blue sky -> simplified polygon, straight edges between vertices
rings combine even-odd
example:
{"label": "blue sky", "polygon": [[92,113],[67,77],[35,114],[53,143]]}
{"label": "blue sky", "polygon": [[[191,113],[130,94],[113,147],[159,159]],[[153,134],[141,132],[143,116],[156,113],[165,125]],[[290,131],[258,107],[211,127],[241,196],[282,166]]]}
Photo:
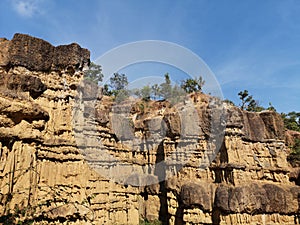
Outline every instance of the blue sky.
{"label": "blue sky", "polygon": [[111,49],[126,43],[143,40],[161,40],[176,43],[189,49],[202,58],[214,73],[221,86],[224,97],[239,103],[237,93],[242,90],[247,89],[262,105],[267,106],[270,101],[279,112],[300,111],[299,97],[300,96],[300,1],[296,0],[234,1],[171,0],[154,0],[150,1],[136,0],[113,0],[109,1],[99,0],[0,0],[0,36],[11,39],[14,33],[25,33],[45,39],[54,45],[66,44],[76,42],[90,50],[92,61]]}

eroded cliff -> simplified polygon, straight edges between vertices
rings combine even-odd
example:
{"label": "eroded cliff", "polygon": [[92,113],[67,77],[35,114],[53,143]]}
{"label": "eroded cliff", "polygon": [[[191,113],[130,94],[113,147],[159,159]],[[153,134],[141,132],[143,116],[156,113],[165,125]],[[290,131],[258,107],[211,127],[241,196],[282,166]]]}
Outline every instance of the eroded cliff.
{"label": "eroded cliff", "polygon": [[146,101],[129,99],[118,104],[110,97],[102,96],[96,85],[84,81],[83,70],[89,63],[89,51],[75,44],[54,47],[46,41],[26,35],[16,34],[12,40],[0,39],[0,188],[0,222],[7,224],[31,222],[35,224],[139,224],[140,219],[159,220],[165,224],[299,224],[298,214],[300,189],[290,177],[292,169],[287,160],[289,150],[285,143],[285,133],[283,123],[279,115],[269,111],[258,113],[245,112],[233,106],[223,104],[220,100],[200,93],[192,94],[177,104],[172,104],[167,101]]}

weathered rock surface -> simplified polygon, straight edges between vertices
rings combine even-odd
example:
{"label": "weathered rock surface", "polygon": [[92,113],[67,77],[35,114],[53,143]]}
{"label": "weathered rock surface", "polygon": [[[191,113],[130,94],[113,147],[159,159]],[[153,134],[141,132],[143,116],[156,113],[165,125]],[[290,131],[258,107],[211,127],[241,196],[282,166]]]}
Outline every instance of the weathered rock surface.
{"label": "weathered rock surface", "polygon": [[[13,224],[28,222],[35,224],[139,224],[140,217],[149,220],[159,220],[166,224],[295,224],[299,223],[299,172],[296,168],[292,169],[287,160],[289,140],[285,132],[280,116],[274,112],[267,111],[259,113],[244,112],[236,107],[225,105],[218,99],[199,93],[189,95],[184,101],[175,105],[165,101],[127,101],[117,104],[110,97],[102,96],[100,89],[88,82],[83,82],[83,67],[89,63],[89,52],[76,44],[55,47],[43,40],[26,35],[16,34],[12,40],[0,39],[0,219],[0,223]],[[122,184],[114,182],[117,178]]]}
{"label": "weathered rock surface", "polygon": [[0,40],[1,51],[0,60],[0,66],[22,66],[30,70],[39,71],[59,70],[64,69],[69,66],[76,68],[82,68],[84,65],[89,63],[89,50],[81,48],[78,44],[73,43],[73,44],[54,47],[49,43],[41,39],[22,34],[15,34],[12,40],[10,41],[3,39]]}
{"label": "weathered rock surface", "polygon": [[11,41],[0,39],[0,46],[0,134],[0,223],[15,224],[35,221],[34,224],[138,224],[139,219],[138,202],[138,192],[136,188],[118,185],[106,178],[99,175],[86,164],[76,144],[73,132],[72,109],[77,93],[78,86],[83,77],[82,67],[89,63],[89,51],[76,44],[55,47],[40,39],[17,33]]}
{"label": "weathered rock surface", "polygon": [[218,187],[216,191],[215,202],[215,206],[225,213],[246,213],[251,215],[253,214],[262,213],[273,214],[271,213],[291,214],[298,211],[298,197],[300,189],[299,187],[282,185],[277,185],[269,183],[264,184],[254,183],[249,183],[248,185],[233,187],[223,185]]}

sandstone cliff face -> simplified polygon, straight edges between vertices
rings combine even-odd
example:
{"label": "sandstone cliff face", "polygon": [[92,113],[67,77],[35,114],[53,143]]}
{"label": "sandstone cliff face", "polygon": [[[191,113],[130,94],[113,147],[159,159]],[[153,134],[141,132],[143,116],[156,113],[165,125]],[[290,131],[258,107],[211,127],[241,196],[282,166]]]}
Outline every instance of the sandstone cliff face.
{"label": "sandstone cliff face", "polygon": [[132,223],[137,224],[139,219],[138,210],[138,193],[136,188],[120,186],[104,177],[101,177],[86,164],[77,148],[72,129],[72,105],[77,94],[76,88],[83,77],[82,68],[89,63],[89,51],[75,44],[55,47],[42,40],[25,35],[16,34],[11,41],[1,39],[0,44],[0,72],[1,76],[0,93],[0,153],[1,157],[0,172],[0,205],[1,222],[8,224],[17,223],[18,216],[23,222],[34,220],[36,224],[109,224]]}
{"label": "sandstone cliff face", "polygon": [[[117,104],[110,98],[96,91],[97,87],[83,81],[83,69],[89,62],[89,52],[76,44],[55,47],[43,40],[20,34],[16,34],[12,40],[0,39],[0,214],[0,222],[8,224],[34,221],[34,224],[139,224],[140,217],[149,220],[159,220],[166,224],[298,224],[298,218],[300,189],[290,178],[291,168],[287,161],[289,150],[285,143],[284,127],[280,116],[273,112],[250,113],[242,111],[236,107],[225,105],[217,99],[201,94],[193,94],[181,103],[174,106],[168,102],[158,102],[128,101]],[[98,156],[105,151],[106,157]]]}

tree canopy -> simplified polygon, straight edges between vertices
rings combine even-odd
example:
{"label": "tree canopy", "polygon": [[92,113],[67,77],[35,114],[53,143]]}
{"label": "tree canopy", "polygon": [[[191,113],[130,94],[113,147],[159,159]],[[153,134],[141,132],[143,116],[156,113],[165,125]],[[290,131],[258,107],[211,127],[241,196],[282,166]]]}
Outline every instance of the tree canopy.
{"label": "tree canopy", "polygon": [[240,107],[242,110],[252,111],[254,112],[258,112],[264,110],[265,108],[261,106],[260,105],[258,101],[254,99],[252,95],[249,95],[249,94],[248,90],[243,90],[245,91],[240,91],[238,94],[240,98],[241,102]]}
{"label": "tree canopy", "polygon": [[182,81],[181,84],[181,88],[187,93],[198,92],[202,92],[202,87],[204,86],[205,82],[201,76],[198,77],[194,79],[190,78]]}
{"label": "tree canopy", "polygon": [[282,117],[286,128],[290,130],[294,130],[300,132],[300,112],[297,112],[293,111],[286,114],[284,113],[281,114]]}
{"label": "tree canopy", "polygon": [[103,89],[103,94],[105,95],[112,96],[110,95],[116,96],[122,92],[123,94],[127,93],[128,80],[125,74],[114,73],[112,77],[110,77],[109,84],[104,84]]}
{"label": "tree canopy", "polygon": [[84,72],[85,79],[89,80],[97,84],[100,82],[102,82],[103,78],[102,70],[101,66],[96,64],[93,62],[92,61],[89,67],[89,69]]}

